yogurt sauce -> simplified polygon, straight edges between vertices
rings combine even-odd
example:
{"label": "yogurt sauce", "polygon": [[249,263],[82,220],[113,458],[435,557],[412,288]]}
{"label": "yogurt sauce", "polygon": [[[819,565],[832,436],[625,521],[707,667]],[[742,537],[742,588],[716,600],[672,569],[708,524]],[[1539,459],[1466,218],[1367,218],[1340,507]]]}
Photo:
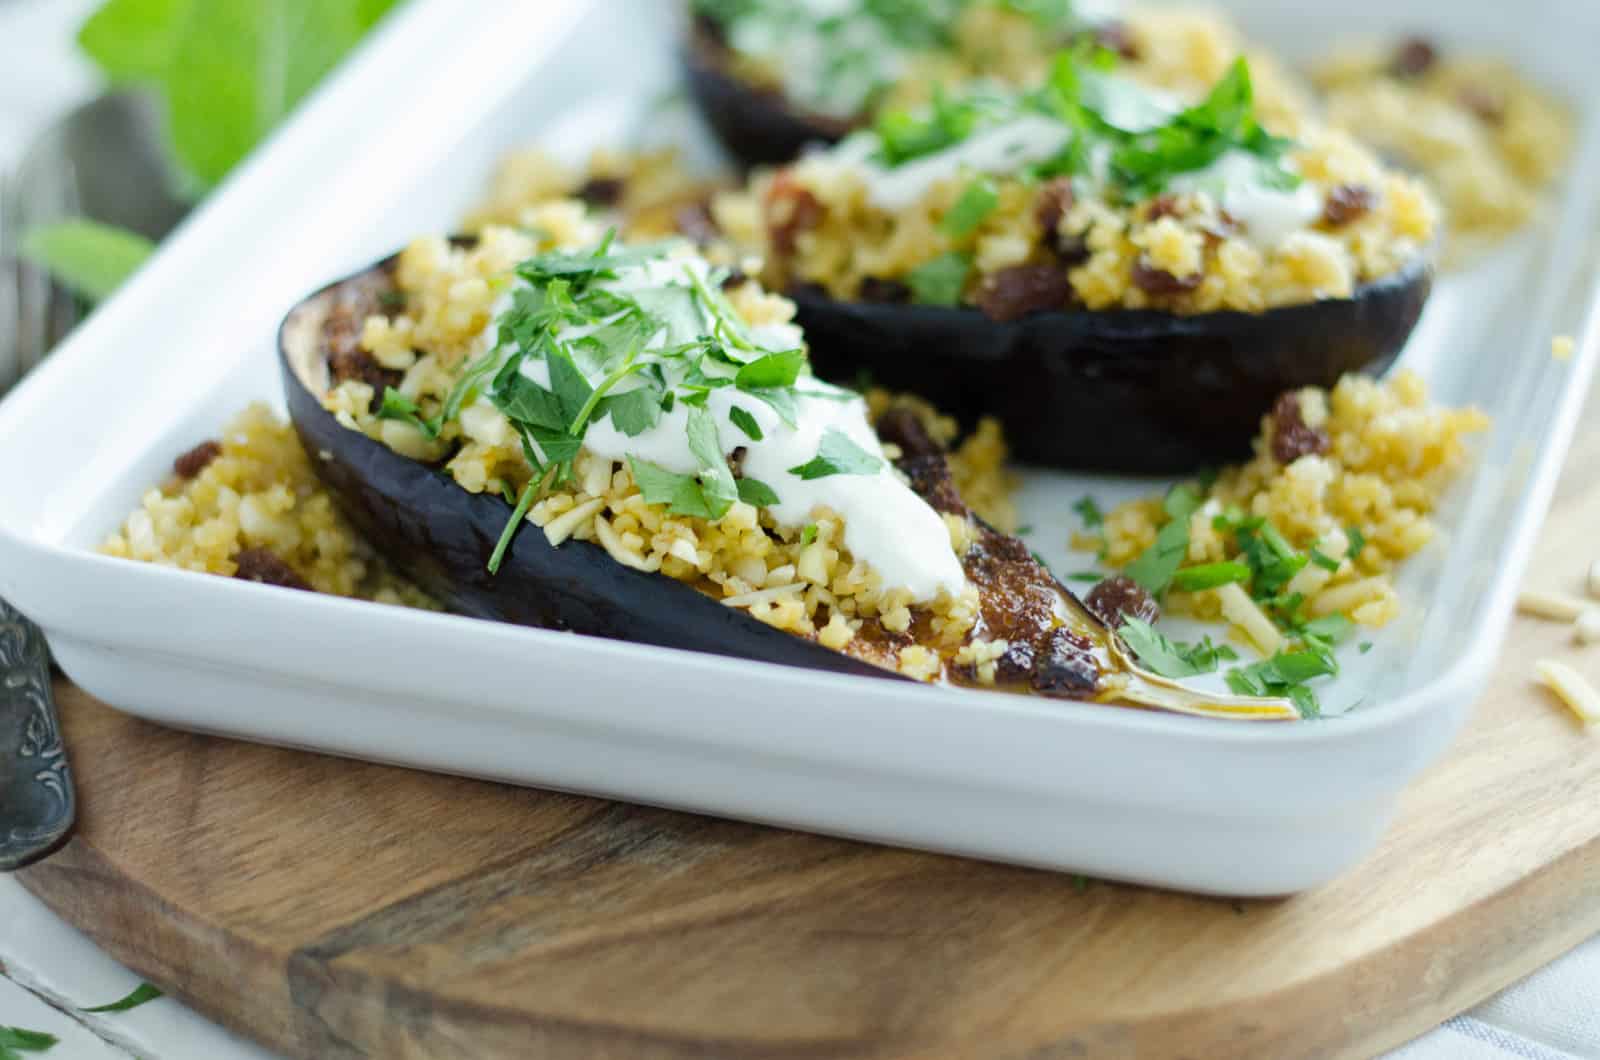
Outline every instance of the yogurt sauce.
{"label": "yogurt sauce", "polygon": [[[743,447],[742,473],[771,487],[780,502],[768,508],[776,522],[787,527],[804,526],[817,506],[829,507],[844,518],[844,543],[851,553],[879,573],[886,587],[906,588],[918,602],[928,602],[944,591],[957,595],[967,582],[941,517],[895,475],[867,418],[865,402],[858,396],[836,397],[837,391],[803,375],[796,383],[796,426],[789,427],[767,403],[731,386],[713,389],[705,401],[724,453]],[[633,437],[620,432],[607,417],[589,423],[582,447],[601,457],[621,461],[633,456],[679,474],[695,474],[701,466],[688,444],[688,407],[680,401],[651,428]],[[698,257],[671,257],[619,271],[617,279],[602,282],[602,288],[631,295],[666,288],[691,289],[690,271],[704,279],[711,269]],[[884,464],[876,474],[834,475],[807,481],[788,471],[813,460],[828,429],[838,431]],[[693,341],[709,331],[709,321],[682,314],[667,314],[665,327],[645,345],[651,350]],[[787,324],[749,329],[756,344],[772,352],[801,346],[799,328]],[[736,406],[756,420],[763,437],[755,441],[730,422],[729,413]],[[549,386],[548,364],[541,358],[524,359],[520,371],[541,386]],[[498,318],[510,305],[510,294],[503,295],[486,336],[498,334]],[[638,385],[626,380],[611,392],[622,393]],[[599,381],[597,373],[588,375],[591,384]]]}
{"label": "yogurt sauce", "polygon": [[1223,155],[1207,169],[1174,178],[1168,185],[1170,191],[1182,193],[1202,192],[1211,195],[1231,216],[1242,224],[1250,241],[1263,246],[1275,246],[1314,222],[1323,211],[1322,197],[1314,186],[1304,181],[1291,191],[1270,187],[1261,180],[1262,159],[1246,152],[1235,150]]}

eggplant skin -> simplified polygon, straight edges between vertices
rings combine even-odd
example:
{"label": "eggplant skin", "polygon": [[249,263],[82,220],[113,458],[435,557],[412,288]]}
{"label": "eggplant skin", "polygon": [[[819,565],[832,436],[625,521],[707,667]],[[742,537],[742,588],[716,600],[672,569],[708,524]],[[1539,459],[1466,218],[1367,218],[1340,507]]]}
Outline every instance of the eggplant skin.
{"label": "eggplant skin", "polygon": [[812,287],[791,290],[817,375],[840,382],[868,376],[875,385],[916,393],[969,425],[985,414],[1001,419],[1014,457],[1024,462],[1069,469],[1130,473],[1181,474],[1246,457],[1262,418],[1285,391],[1311,386],[1330,387],[1348,372],[1382,373],[1394,364],[1420,317],[1432,287],[1432,263],[1421,257],[1399,272],[1358,289],[1353,298],[1323,300],[1254,314],[1230,311],[1187,316],[1144,310],[1046,312],[998,323],[975,309],[839,301]]}
{"label": "eggplant skin", "polygon": [[[318,474],[346,516],[383,555],[450,610],[475,617],[834,672],[907,680],[892,672],[767,625],[667,576],[637,571],[618,563],[598,545],[575,540],[554,548],[541,529],[528,522],[519,529],[496,575],[485,568],[512,510],[502,497],[467,492],[441,471],[405,457],[337,421],[321,404],[322,328],[337,283],[310,297],[291,311],[279,333],[280,364],[290,418]],[[393,257],[375,268],[392,271]]]}
{"label": "eggplant skin", "polygon": [[733,74],[729,67],[729,53],[707,18],[695,18],[680,52],[681,66],[694,101],[720,142],[743,168],[786,163],[797,158],[808,144],[835,144],[852,130],[852,122],[806,112],[790,104],[780,93],[755,86]]}

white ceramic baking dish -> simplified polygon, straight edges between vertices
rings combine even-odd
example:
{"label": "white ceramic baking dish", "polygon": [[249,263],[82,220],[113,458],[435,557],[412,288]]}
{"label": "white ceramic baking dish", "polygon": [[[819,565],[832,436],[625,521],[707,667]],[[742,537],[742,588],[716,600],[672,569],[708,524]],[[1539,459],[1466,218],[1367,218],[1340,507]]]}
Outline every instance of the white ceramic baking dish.
{"label": "white ceramic baking dish", "polygon": [[[102,558],[91,550],[180,453],[254,398],[279,398],[272,339],[279,317],[300,295],[426,231],[449,231],[504,148],[538,140],[569,154],[620,137],[673,77],[670,4],[654,1],[473,4],[470,19],[454,0],[415,0],[39,372],[0,406],[0,592],[46,627],[60,665],[85,688],[120,708],[170,725],[532,785],[576,790],[847,835],[1200,891],[1247,895],[1281,894],[1319,884],[1356,860],[1381,836],[1401,786],[1445,749],[1495,660],[1518,580],[1548,501],[1600,348],[1592,261],[1600,72],[1591,61],[1600,8],[1573,0],[1519,4],[1355,0],[1312,10],[1260,0],[1234,5],[1252,31],[1287,48],[1348,33],[1418,27],[1505,53],[1588,107],[1571,190],[1551,221],[1474,270],[1445,278],[1406,357],[1445,402],[1478,402],[1497,424],[1442,520],[1449,532],[1405,571],[1409,613],[1323,697],[1349,714],[1316,724],[1248,725],[855,679],[319,597]],[[1159,484],[1034,473],[1022,502],[1037,545],[1064,565],[1071,502],[1088,490],[1107,500]],[[1553,331],[1582,331],[1577,358],[1558,364],[1548,351]]]}

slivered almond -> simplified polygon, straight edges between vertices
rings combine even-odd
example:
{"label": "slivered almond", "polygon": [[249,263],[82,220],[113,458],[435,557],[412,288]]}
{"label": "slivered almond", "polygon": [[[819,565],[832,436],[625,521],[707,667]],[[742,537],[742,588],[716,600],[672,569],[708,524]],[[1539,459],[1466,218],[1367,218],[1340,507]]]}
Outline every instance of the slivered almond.
{"label": "slivered almond", "polygon": [[1540,681],[1547,687],[1585,724],[1592,724],[1600,720],[1600,692],[1581,674],[1570,666],[1555,660],[1545,659],[1536,662],[1535,671]]}
{"label": "slivered almond", "polygon": [[1530,616],[1566,622],[1575,622],[1589,605],[1582,599],[1562,594],[1533,590],[1525,590],[1519,596],[1517,606],[1518,612]]}

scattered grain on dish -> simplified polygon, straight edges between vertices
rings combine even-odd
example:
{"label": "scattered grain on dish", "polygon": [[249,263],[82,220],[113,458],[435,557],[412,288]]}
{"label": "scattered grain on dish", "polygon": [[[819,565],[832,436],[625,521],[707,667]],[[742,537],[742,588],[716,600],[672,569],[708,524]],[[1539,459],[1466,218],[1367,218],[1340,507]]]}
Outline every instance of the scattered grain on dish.
{"label": "scattered grain on dish", "polygon": [[1574,624],[1574,638],[1580,644],[1586,645],[1600,643],[1600,607],[1590,606],[1581,613]]}
{"label": "scattered grain on dish", "polygon": [[219,439],[196,447],[179,458],[177,472],[161,487],[148,491],[137,508],[100,548],[108,555],[211,574],[283,585],[300,584],[324,593],[424,608],[436,607],[427,596],[388,567],[337,512],[331,497],[319,483],[293,429],[260,403],[251,405],[226,426]]}
{"label": "scattered grain on dish", "polygon": [[1553,359],[1564,362],[1571,359],[1575,350],[1575,341],[1570,335],[1558,335],[1552,339],[1551,351]]}
{"label": "scattered grain on dish", "polygon": [[[1407,47],[1371,43],[1338,51],[1317,69],[1314,79],[1325,92],[1329,121],[1421,171],[1442,199],[1454,234],[1464,237],[1463,250],[1492,241],[1526,224],[1538,212],[1545,192],[1565,166],[1573,141],[1572,115],[1566,107],[1501,61],[1479,57],[1442,55],[1430,45],[1428,61],[1401,61]],[[1411,42],[1411,55],[1423,53]]]}
{"label": "scattered grain on dish", "polygon": [[1575,622],[1591,605],[1582,599],[1563,594],[1537,590],[1524,590],[1518,597],[1517,610],[1526,616],[1548,619],[1561,622]]}
{"label": "scattered grain on dish", "polygon": [[[1470,461],[1469,436],[1486,429],[1489,419],[1477,408],[1448,408],[1430,404],[1424,382],[1412,372],[1399,372],[1385,382],[1350,374],[1329,391],[1309,388],[1296,392],[1305,424],[1328,435],[1328,448],[1282,464],[1274,455],[1274,417],[1264,417],[1251,462],[1223,470],[1205,494],[1205,501],[1192,518],[1187,565],[1237,559],[1239,552],[1234,536],[1214,527],[1213,520],[1231,506],[1269,520],[1298,551],[1314,548],[1338,561],[1337,571],[1310,563],[1287,587],[1303,595],[1311,616],[1340,613],[1366,626],[1383,626],[1401,609],[1392,578],[1396,565],[1422,549],[1437,533],[1432,517],[1445,492]],[[1121,568],[1148,549],[1166,518],[1159,498],[1148,498],[1121,505],[1106,515],[1102,544],[1107,564]],[[1222,617],[1226,593],[1208,591],[1169,594],[1168,609],[1206,618]],[[1259,626],[1233,602],[1238,624],[1248,629]]]}
{"label": "scattered grain on dish", "polygon": [[1580,673],[1572,667],[1556,660],[1544,659],[1536,662],[1535,671],[1539,680],[1556,695],[1565,706],[1584,724],[1592,725],[1600,721],[1600,692]]}

